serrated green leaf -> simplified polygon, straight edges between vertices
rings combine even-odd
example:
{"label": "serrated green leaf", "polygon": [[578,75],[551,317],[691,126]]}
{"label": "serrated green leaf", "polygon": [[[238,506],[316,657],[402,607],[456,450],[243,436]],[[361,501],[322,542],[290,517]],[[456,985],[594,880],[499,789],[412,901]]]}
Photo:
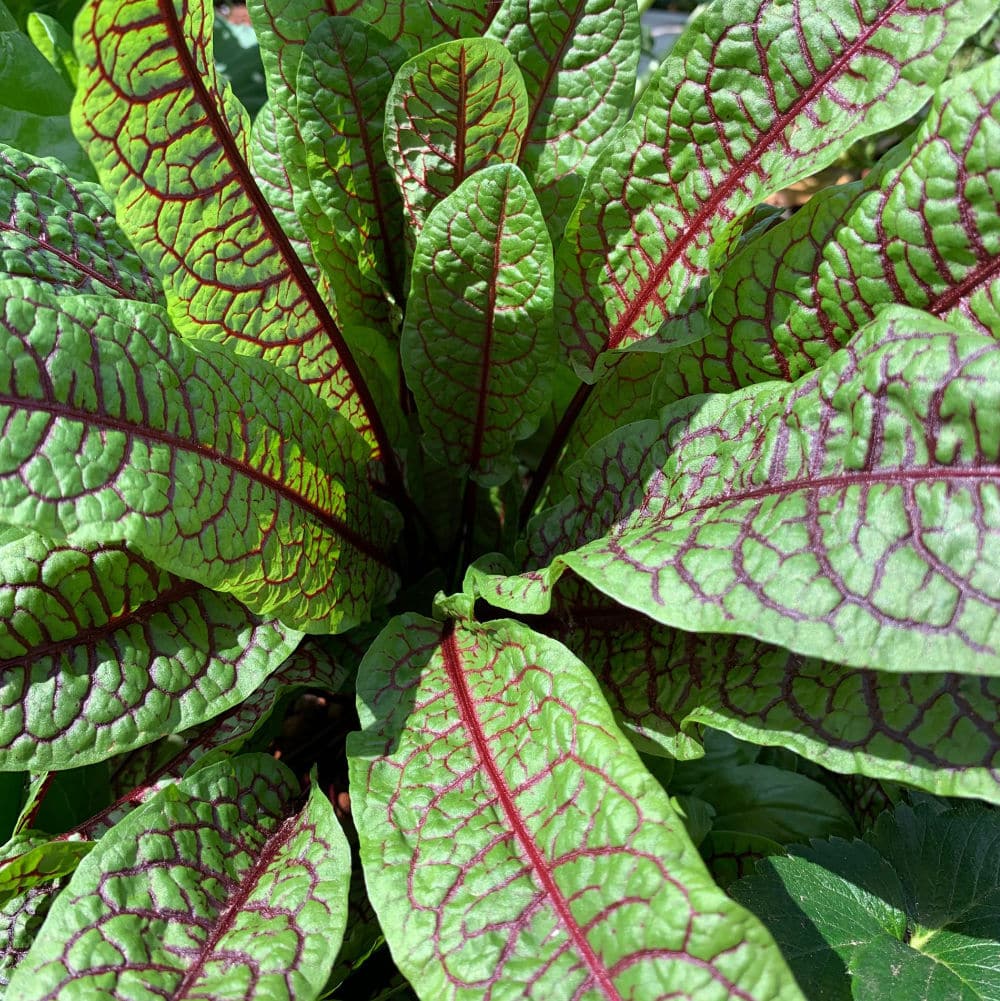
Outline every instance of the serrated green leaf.
{"label": "serrated green leaf", "polygon": [[199,770],[177,786],[168,788],[109,832],[78,869],[50,910],[43,932],[14,974],[9,989],[11,996],[27,1001],[57,994],[64,1001],[92,999],[97,991],[119,998],[164,994],[176,998],[241,996],[249,1001],[311,1001],[323,987],[345,922],[350,851],[328,801],[314,788],[304,808],[296,806],[297,791],[290,771],[270,757],[255,754]]}
{"label": "serrated green leaf", "polygon": [[[960,332],[917,310],[889,308],[816,373],[793,384],[765,384],[729,395],[684,402],[682,414],[699,405],[693,420],[666,411],[661,438],[643,431],[646,447],[635,441],[633,475],[618,507],[613,483],[593,505],[585,497],[554,510],[547,544],[555,546],[559,518],[567,523],[559,555],[549,567],[505,582],[472,573],[479,596],[497,605],[535,614],[548,609],[552,584],[567,567],[604,593],[666,625],[690,630],[741,633],[850,666],[906,672],[934,672],[942,662],[957,673],[1000,675],[1000,544],[1000,437],[993,418],[1000,409],[1000,354],[993,339]],[[604,453],[633,443],[641,424],[605,439]],[[608,533],[573,552],[564,552],[600,531]]]}
{"label": "serrated green leaf", "polygon": [[29,533],[0,547],[0,770],[60,769],[100,760],[201,721],[227,709],[249,696],[293,649],[301,634],[250,614],[233,599],[168,574],[121,545],[97,544],[68,546]]}
{"label": "serrated green leaf", "polygon": [[125,541],[163,568],[231,594],[259,614],[275,616],[314,632],[333,632],[365,620],[372,601],[383,600],[396,586],[385,553],[393,531],[382,507],[370,497],[364,471],[369,448],[350,426],[289,376],[260,360],[235,356],[220,344],[185,342],[172,333],[157,306],[81,296],[48,299],[9,282],[0,325],[0,404],[6,429],[0,451],[0,519],[75,543]]}
{"label": "serrated green leaf", "polygon": [[514,59],[500,43],[492,39],[470,39],[441,44],[408,60],[397,73],[387,100],[384,142],[387,159],[393,168],[413,235],[418,235],[429,212],[478,169],[502,163],[517,162],[528,122],[528,101],[523,80]]}
{"label": "serrated green leaf", "polygon": [[81,61],[80,82],[73,108],[73,126],[93,159],[104,187],[115,194],[118,220],[144,258],[162,279],[173,320],[184,334],[230,342],[238,352],[263,357],[292,372],[322,398],[337,408],[370,442],[386,445],[375,411],[337,324],[283,231],[248,166],[248,124],[246,112],[217,74],[211,53],[212,9],[204,0],[98,0],[87,5],[76,26],[76,48]]}
{"label": "serrated green leaf", "polygon": [[507,0],[501,3],[486,35],[503,43],[518,64],[525,83],[529,106],[527,126],[519,162],[533,186],[554,243],[562,237],[565,223],[580,193],[589,167],[626,119],[634,97],[636,69],[641,46],[639,20],[634,0]]}
{"label": "serrated green leaf", "polygon": [[416,401],[427,450],[455,475],[467,473],[478,483],[489,486],[505,482],[515,471],[514,443],[531,435],[546,399],[545,369],[555,350],[551,328],[552,250],[544,219],[528,182],[517,166],[502,164],[480,170],[434,208],[417,240],[412,269],[412,284],[401,345],[404,370]]}
{"label": "serrated green leaf", "polygon": [[995,810],[965,808],[938,813],[928,808],[903,807],[882,816],[864,841],[813,842],[809,848],[797,848],[793,857],[768,859],[758,865],[758,873],[734,885],[729,892],[758,911],[773,930],[798,979],[809,995],[835,1001],[879,997],[924,1001],[993,1001],[1000,996],[1000,824]]}
{"label": "serrated green leaf", "polygon": [[550,999],[658,998],[682,991],[692,998],[800,998],[767,939],[714,887],[668,800],[619,731],[589,671],[560,645],[513,621],[445,625],[410,614],[389,624],[362,663],[358,685],[362,734],[349,738],[352,798],[369,892],[398,965],[423,998],[481,998],[500,982],[508,994]]}
{"label": "serrated green leaf", "polygon": [[406,267],[402,204],[383,146],[384,107],[395,73],[407,58],[404,49],[391,44],[374,28],[351,18],[328,18],[313,31],[304,47],[298,68],[297,115],[305,153],[308,182],[316,202],[329,219],[337,255],[328,254],[324,261],[332,281],[341,322],[373,325],[382,315],[388,320],[390,305],[402,308]]}
{"label": "serrated green leaf", "polygon": [[0,146],[0,200],[10,212],[0,222],[0,278],[15,277],[31,278],[57,292],[88,292],[152,302],[163,300],[156,278],[149,273],[115,221],[112,201],[97,184],[73,179],[62,165],[53,160],[42,160],[11,148]]}
{"label": "serrated green leaf", "polygon": [[904,121],[926,101],[958,47],[993,12],[993,0],[939,0],[916,6],[897,0],[870,0],[862,5],[830,7],[826,0],[800,0],[792,5],[774,0],[739,4],[712,4],[691,24],[641,98],[631,122],[593,168],[557,256],[556,318],[566,352],[582,375],[593,369],[601,352],[638,345],[662,351],[677,340],[654,337],[663,322],[704,304],[711,284],[711,273],[733,240],[740,217],[768,195],[828,165],[855,140]]}

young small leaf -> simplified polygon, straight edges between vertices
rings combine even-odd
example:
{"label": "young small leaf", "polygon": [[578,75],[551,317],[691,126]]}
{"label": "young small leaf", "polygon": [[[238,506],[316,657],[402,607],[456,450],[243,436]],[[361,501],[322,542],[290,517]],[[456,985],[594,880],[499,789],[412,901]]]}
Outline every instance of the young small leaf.
{"label": "young small leaf", "polygon": [[57,996],[63,1001],[86,1001],[99,992],[118,998],[165,996],[180,999],[239,996],[249,1001],[279,998],[312,1001],[323,987],[345,924],[350,850],[328,802],[315,788],[300,811],[294,779],[283,765],[261,754],[207,766],[164,791],[109,832],[83,862],[51,908],[42,933],[11,979],[10,996],[29,1001]]}
{"label": "young small leaf", "polygon": [[484,167],[518,160],[527,124],[528,104],[524,83],[516,64],[502,44],[489,38],[444,43],[407,61],[397,74],[388,97],[384,139],[386,155],[395,172],[413,234],[417,236],[430,210],[476,171]]}
{"label": "young small leaf", "polygon": [[532,433],[546,399],[545,368],[554,351],[551,326],[552,252],[545,221],[529,184],[516,166],[501,164],[478,171],[432,211],[417,241],[412,270],[412,285],[401,346],[406,377],[416,400],[428,450],[457,474],[467,472],[482,485],[495,485],[508,479],[515,470],[514,444]]}
{"label": "young small leaf", "polygon": [[399,308],[403,305],[406,264],[401,199],[384,152],[383,133],[385,102],[395,74],[406,58],[404,50],[391,44],[373,28],[351,18],[330,18],[313,31],[301,55],[297,103],[299,126],[305,151],[309,185],[318,205],[331,221],[332,237],[339,256],[328,255],[324,262],[333,283],[340,322],[372,325],[389,312],[387,299]]}
{"label": "young small leaf", "polygon": [[590,166],[625,121],[635,94],[635,73],[641,48],[639,20],[634,0],[509,0],[500,4],[487,35],[502,42],[519,65],[525,84],[529,105],[528,118],[519,163],[532,183],[554,242],[561,239],[567,219],[577,199]]}

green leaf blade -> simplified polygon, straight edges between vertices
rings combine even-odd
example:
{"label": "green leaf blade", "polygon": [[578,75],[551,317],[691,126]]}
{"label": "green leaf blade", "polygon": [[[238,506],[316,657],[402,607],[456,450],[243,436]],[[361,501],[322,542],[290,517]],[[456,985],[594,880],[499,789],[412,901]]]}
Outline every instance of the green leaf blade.
{"label": "green leaf blade", "polygon": [[641,751],[686,760],[700,755],[699,726],[707,726],[759,746],[783,747],[837,774],[856,774],[910,785],[941,796],[977,798],[1000,804],[1000,724],[996,712],[1000,683],[996,678],[934,672],[902,674],[844,667],[824,659],[805,658],[746,637],[681,632],[615,604],[585,583],[565,577],[559,584],[548,621],[550,632],[592,669],[620,725]]}
{"label": "green leaf blade", "polygon": [[0,223],[0,278],[18,277],[29,278],[59,292],[84,292],[152,302],[163,301],[159,286],[113,219],[113,203],[98,185],[73,179],[60,163],[39,159],[9,147],[0,147],[0,202],[9,206],[9,214]]}
{"label": "green leaf blade", "polygon": [[546,401],[544,373],[546,362],[554,353],[550,314],[553,288],[552,253],[544,218],[528,183],[517,167],[501,164],[478,171],[432,211],[417,241],[412,272],[412,283],[401,347],[407,380],[415,395],[428,450],[458,473],[468,472],[479,483],[492,486],[509,478],[515,470],[514,443],[531,435]]}
{"label": "green leaf blade", "polygon": [[385,129],[385,154],[395,173],[413,234],[418,234],[430,210],[477,170],[500,163],[516,163],[527,126],[528,100],[519,69],[503,45],[492,39],[468,39],[445,43],[409,59],[398,72],[388,96]]}
{"label": "green leaf blade", "polygon": [[[958,673],[1000,674],[1000,635],[997,630],[1000,439],[993,426],[998,357],[994,339],[961,333],[916,310],[889,308],[814,375],[790,385],[769,383],[726,396],[697,398],[664,415],[661,434],[630,442],[640,424],[608,439],[599,447],[612,456],[623,441],[633,445],[633,460],[622,467],[621,505],[612,482],[593,505],[582,493],[564,509],[556,509],[546,545],[561,553],[548,570],[506,580],[478,579],[478,594],[503,606],[545,612],[554,582],[566,566],[620,603],[676,628],[747,635],[851,666],[896,671],[931,671],[942,662]],[[572,552],[565,551],[600,532],[608,533]],[[559,538],[558,519],[565,518],[566,534]]]}
{"label": "green leaf blade", "polygon": [[185,334],[231,342],[239,352],[266,358],[291,372],[349,419],[369,440],[381,442],[377,419],[339,328],[279,224],[249,169],[247,114],[215,71],[211,46],[212,8],[202,0],[128,0],[100,0],[87,6],[76,26],[76,43],[81,62],[79,86],[73,109],[74,128],[86,144],[106,190],[115,192],[119,223],[163,281],[173,320]]}
{"label": "green leaf blade", "polygon": [[887,155],[862,182],[822,191],[791,218],[747,245],[730,263],[713,297],[710,334],[674,353],[675,365],[664,369],[658,395],[665,402],[698,392],[720,392],[772,378],[794,379],[817,367],[881,309],[893,304],[916,306],[969,331],[999,336],[1000,315],[997,311],[1000,244],[990,180],[994,169],[983,147],[999,141],[1000,115],[995,97],[1000,84],[1000,64],[994,59],[939,87],[925,121],[904,146]]}
{"label": "green leaf blade", "polygon": [[995,811],[971,806],[935,813],[931,808],[902,806],[881,816],[863,841],[846,842],[838,839],[795,848],[791,857],[760,862],[757,873],[734,885],[732,894],[766,916],[801,984],[813,996],[848,1001],[852,998],[905,995],[921,1001],[992,1001],[996,998],[1000,929],[997,882],[1000,865],[1000,834]]}
{"label": "green leaf blade", "polygon": [[27,1000],[57,995],[67,1001],[94,997],[94,991],[112,991],[116,997],[149,996],[159,991],[175,997],[231,996],[234,988],[251,1001],[315,999],[325,983],[345,922],[350,863],[349,849],[328,801],[314,789],[303,809],[297,808],[294,778],[284,766],[263,755],[222,762],[195,772],[175,788],[167,789],[107,834],[79,868],[48,914],[44,933],[19,966],[10,984],[11,995]]}
{"label": "green leaf blade", "polygon": [[313,196],[332,223],[332,239],[339,251],[334,274],[329,257],[326,262],[334,284],[339,315],[347,322],[370,325],[382,314],[388,315],[387,299],[398,306],[403,303],[406,266],[401,199],[383,149],[384,106],[395,74],[406,58],[404,50],[389,43],[376,29],[350,18],[331,18],[312,31],[299,63],[298,110],[299,126],[305,148],[308,177]]}
{"label": "green leaf blade", "polygon": [[636,69],[640,50],[640,29],[636,6],[631,0],[511,0],[500,4],[487,36],[502,42],[517,62],[524,79],[529,106],[527,125],[519,163],[532,183],[554,242],[562,237],[565,223],[578,197],[589,168],[626,119],[634,97]]}
{"label": "green leaf blade", "polygon": [[[677,45],[614,145],[599,160],[570,222],[557,262],[564,276],[557,297],[557,315],[567,353],[582,375],[592,371],[601,352],[637,345],[663,350],[671,345],[653,337],[664,321],[706,300],[714,263],[727,252],[738,219],[766,196],[828,165],[851,141],[903,121],[927,99],[961,41],[990,15],[990,2],[939,2],[917,9],[897,0],[830,12],[819,0],[801,0],[790,17],[787,5],[764,0],[749,6],[710,6]],[[760,76],[767,78],[767,94],[748,101],[745,94],[760,95]]]}
{"label": "green leaf blade", "polygon": [[31,533],[0,548],[0,769],[8,771],[62,769],[98,761],[198,723],[228,709],[250,695],[293,649],[301,634],[250,614],[231,598],[167,574],[123,547],[112,545],[70,546],[54,544]]}
{"label": "green leaf blade", "polygon": [[229,593],[260,614],[273,615],[310,631],[336,631],[365,620],[372,602],[384,599],[396,586],[386,553],[393,530],[386,509],[371,500],[364,471],[370,448],[351,427],[288,375],[260,360],[238,357],[211,341],[194,345],[173,335],[156,306],[79,296],[52,301],[30,293],[7,297],[0,327],[6,354],[0,374],[0,399],[8,429],[0,459],[0,492],[3,520],[75,542],[126,541],[159,566]]}
{"label": "green leaf blade", "polygon": [[713,886],[668,800],[615,727],[588,671],[557,644],[514,622],[443,626],[409,615],[390,624],[365,659],[359,680],[359,710],[364,731],[350,742],[351,781],[369,890],[398,963],[422,997],[472,1000],[499,983],[523,996],[653,999],[682,989],[693,998],[799,998],[774,951]]}

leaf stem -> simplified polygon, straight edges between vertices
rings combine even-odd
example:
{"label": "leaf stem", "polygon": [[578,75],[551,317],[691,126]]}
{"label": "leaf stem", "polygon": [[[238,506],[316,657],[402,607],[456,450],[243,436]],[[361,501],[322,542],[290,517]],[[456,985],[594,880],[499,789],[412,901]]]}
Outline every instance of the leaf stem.
{"label": "leaf stem", "polygon": [[594,388],[594,384],[582,383],[567,407],[549,442],[540,462],[531,479],[519,512],[519,525],[523,528],[534,509],[542,490],[564,447],[570,432]]}

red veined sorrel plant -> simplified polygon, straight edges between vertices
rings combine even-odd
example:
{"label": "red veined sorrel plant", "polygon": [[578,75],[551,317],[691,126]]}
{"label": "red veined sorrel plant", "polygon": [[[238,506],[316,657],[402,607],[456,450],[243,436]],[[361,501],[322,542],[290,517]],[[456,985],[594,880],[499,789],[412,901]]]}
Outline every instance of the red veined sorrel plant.
{"label": "red veined sorrel plant", "polygon": [[[10,115],[0,161],[6,220],[0,223],[0,764],[10,805],[0,882],[5,999],[363,997],[385,988],[438,999],[786,999],[890,995],[898,983],[930,985],[920,997],[987,997],[999,935],[987,903],[997,872],[993,815],[920,800],[882,814],[864,841],[817,841],[732,887],[773,928],[799,983],[763,923],[719,888],[795,840],[859,834],[865,798],[875,815],[904,788],[996,803],[1000,658],[999,61],[953,72],[952,58],[995,12],[993,0],[751,0],[707,6],[633,105],[640,25],[634,0],[256,0],[251,5],[269,96],[253,123],[213,65],[210,9],[199,0],[93,0],[77,18],[74,57],[52,23],[44,46],[73,100],[72,127],[93,166],[43,159],[29,117]],[[356,694],[360,728],[347,741],[355,857],[314,772],[307,796],[290,767],[261,751],[284,694],[302,686]],[[788,220],[764,204],[776,192],[831,165],[859,140],[908,126],[910,135],[860,180],[824,191]],[[109,795],[60,825],[49,818],[78,766],[101,770]],[[364,962],[383,937],[405,981],[383,981]],[[957,890],[947,907],[927,904],[940,871]],[[974,846],[952,866],[926,861],[956,842]]]}

